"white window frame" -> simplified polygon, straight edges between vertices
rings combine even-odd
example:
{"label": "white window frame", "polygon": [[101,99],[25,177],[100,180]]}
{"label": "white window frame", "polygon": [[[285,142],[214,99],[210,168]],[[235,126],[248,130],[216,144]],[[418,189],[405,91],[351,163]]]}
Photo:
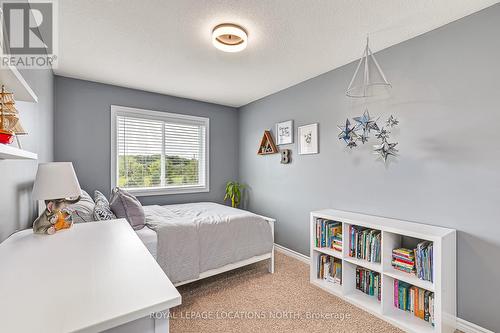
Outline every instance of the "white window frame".
{"label": "white window frame", "polygon": [[209,164],[209,136],[209,118],[201,117],[158,111],[148,110],[115,105],[111,105],[111,189],[115,188],[117,184],[118,171],[117,156],[117,116],[129,116],[147,119],[189,124],[204,124],[205,128],[205,184],[201,186],[199,185],[184,185],[172,187],[138,188],[130,188],[126,190],[137,196],[147,196],[160,195],[177,194],[194,193],[209,192]]}

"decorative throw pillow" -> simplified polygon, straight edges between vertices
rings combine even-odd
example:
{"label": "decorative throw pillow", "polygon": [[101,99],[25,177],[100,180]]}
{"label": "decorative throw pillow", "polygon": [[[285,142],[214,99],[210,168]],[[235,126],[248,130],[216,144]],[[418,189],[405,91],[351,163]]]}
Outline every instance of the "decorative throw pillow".
{"label": "decorative throw pillow", "polygon": [[93,213],[95,220],[99,221],[116,219],[116,217],[111,210],[107,198],[101,192],[96,190],[94,194],[95,205]]}
{"label": "decorative throw pillow", "polygon": [[126,218],[135,231],[141,229],[145,226],[145,215],[144,210],[140,202],[135,196],[128,192],[117,187],[112,191],[112,195],[110,201],[110,205],[111,209],[118,218]]}
{"label": "decorative throw pillow", "polygon": [[109,206],[109,202],[105,195],[99,191],[95,189],[94,194],[94,200],[96,205],[100,205]]}
{"label": "decorative throw pillow", "polygon": [[99,221],[116,219],[116,217],[113,213],[108,207],[100,205],[96,205],[93,212],[93,216],[96,221]]}
{"label": "decorative throw pillow", "polygon": [[95,203],[88,193],[81,189],[81,199],[77,203],[67,206],[72,212],[72,219],[74,223],[90,222],[95,221],[93,214]]}

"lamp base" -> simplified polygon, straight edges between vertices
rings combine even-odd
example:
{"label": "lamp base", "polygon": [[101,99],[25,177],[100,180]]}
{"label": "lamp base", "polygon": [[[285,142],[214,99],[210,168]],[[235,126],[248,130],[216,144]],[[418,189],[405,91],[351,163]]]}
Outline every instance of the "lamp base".
{"label": "lamp base", "polygon": [[46,234],[50,235],[60,230],[70,228],[73,224],[71,213],[72,212],[66,208],[68,204],[76,203],[80,198],[80,196],[74,200],[58,199],[45,201],[46,209],[41,206],[39,201],[39,210],[43,209],[43,211],[33,224],[33,233]]}

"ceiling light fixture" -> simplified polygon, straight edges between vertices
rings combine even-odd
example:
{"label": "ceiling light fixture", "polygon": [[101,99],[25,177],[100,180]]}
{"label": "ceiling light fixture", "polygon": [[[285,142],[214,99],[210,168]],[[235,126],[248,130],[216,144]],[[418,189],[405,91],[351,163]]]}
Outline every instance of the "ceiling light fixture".
{"label": "ceiling light fixture", "polygon": [[245,49],[247,45],[248,36],[245,30],[241,27],[237,25],[233,24],[220,24],[213,29],[212,34],[212,42],[214,46],[218,49],[225,52],[239,52]]}

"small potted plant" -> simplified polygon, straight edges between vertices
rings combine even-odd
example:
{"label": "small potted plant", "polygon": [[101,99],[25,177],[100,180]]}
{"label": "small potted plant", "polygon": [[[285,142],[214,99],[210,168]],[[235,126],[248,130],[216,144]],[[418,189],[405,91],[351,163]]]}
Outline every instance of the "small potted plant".
{"label": "small potted plant", "polygon": [[245,186],[242,184],[235,181],[231,181],[226,184],[226,185],[224,201],[231,200],[231,206],[235,208],[236,208],[240,205],[242,195],[242,191]]}

